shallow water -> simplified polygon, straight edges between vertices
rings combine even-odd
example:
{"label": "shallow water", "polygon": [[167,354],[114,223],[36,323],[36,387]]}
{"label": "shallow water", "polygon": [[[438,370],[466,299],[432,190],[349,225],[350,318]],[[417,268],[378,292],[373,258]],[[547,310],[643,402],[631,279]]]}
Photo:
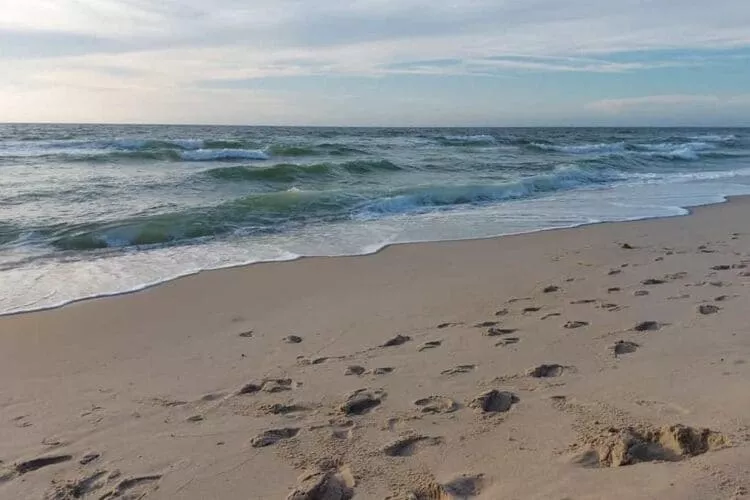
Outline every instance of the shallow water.
{"label": "shallow water", "polygon": [[750,194],[750,129],[390,129],[71,125],[1,125],[0,130],[0,313],[54,306],[85,297],[129,291],[205,269],[312,255],[345,255],[370,253],[390,243],[485,237],[591,223],[683,214],[685,207],[721,201],[725,195]]}

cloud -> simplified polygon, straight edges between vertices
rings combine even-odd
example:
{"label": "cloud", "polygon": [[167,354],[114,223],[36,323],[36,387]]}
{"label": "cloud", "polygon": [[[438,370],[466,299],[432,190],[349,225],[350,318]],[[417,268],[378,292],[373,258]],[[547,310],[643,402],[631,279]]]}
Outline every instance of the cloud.
{"label": "cloud", "polygon": [[[403,75],[421,75],[435,78],[457,76],[504,78],[516,74],[624,74],[710,65],[728,51],[750,47],[750,4],[747,0],[681,1],[666,0],[599,2],[588,0],[373,0],[253,0],[45,0],[0,0],[0,57],[4,72],[2,101],[19,88],[44,88],[55,85],[83,92],[96,88],[134,92],[168,91],[174,94],[208,90],[239,92],[252,86],[253,80],[280,77],[383,77]],[[588,107],[592,111],[633,108],[637,104],[603,100]],[[693,51],[693,57],[677,56],[669,51]]]}
{"label": "cloud", "polygon": [[613,99],[605,99],[588,103],[585,107],[590,110],[607,113],[616,113],[629,112],[635,110],[652,110],[656,108],[660,108],[709,107],[745,106],[750,105],[750,94],[733,95],[721,97],[714,95],[680,94],[672,95],[658,95]]}
{"label": "cloud", "polygon": [[686,106],[718,104],[720,100],[717,96],[709,95],[684,95],[677,94],[673,95],[657,95],[615,99],[605,99],[592,102],[587,104],[586,108],[591,110],[608,113],[619,113],[637,108],[638,109],[646,109],[654,106],[661,107],[679,107]]}

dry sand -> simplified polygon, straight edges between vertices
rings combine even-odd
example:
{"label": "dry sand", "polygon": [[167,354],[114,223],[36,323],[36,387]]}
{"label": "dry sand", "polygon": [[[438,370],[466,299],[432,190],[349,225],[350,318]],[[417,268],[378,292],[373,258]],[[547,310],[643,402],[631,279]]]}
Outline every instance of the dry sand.
{"label": "dry sand", "polygon": [[57,310],[0,318],[0,499],[140,498],[159,499],[441,499],[464,498],[507,499],[720,499],[744,497],[750,487],[750,286],[750,200],[738,198],[727,204],[699,209],[690,217],[603,225],[486,240],[393,246],[371,257],[315,258],[204,273],[131,295],[81,302]]}

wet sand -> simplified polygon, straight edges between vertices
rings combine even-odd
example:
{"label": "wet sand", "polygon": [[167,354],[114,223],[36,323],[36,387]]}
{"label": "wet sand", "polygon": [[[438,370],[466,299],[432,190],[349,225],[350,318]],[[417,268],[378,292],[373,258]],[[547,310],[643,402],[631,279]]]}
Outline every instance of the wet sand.
{"label": "wet sand", "polygon": [[728,203],[701,208],[686,217],[601,225],[484,240],[398,245],[371,256],[309,259],[202,273],[130,295],[86,301],[58,309],[0,318],[0,498],[307,499],[634,499],[724,499],[745,497],[750,487],[750,339],[750,198],[737,198]]}

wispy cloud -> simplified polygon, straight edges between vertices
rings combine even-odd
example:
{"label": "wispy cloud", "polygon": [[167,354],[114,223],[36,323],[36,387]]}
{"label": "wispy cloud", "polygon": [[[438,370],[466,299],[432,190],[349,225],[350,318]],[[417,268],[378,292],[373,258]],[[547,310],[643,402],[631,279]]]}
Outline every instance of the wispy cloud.
{"label": "wispy cloud", "polygon": [[605,99],[592,102],[586,105],[588,109],[610,113],[618,113],[636,108],[645,108],[654,106],[663,107],[669,107],[691,105],[717,104],[721,101],[717,96],[711,95],[684,95],[677,94],[673,95],[657,95],[615,99]]}
{"label": "wispy cloud", "polygon": [[750,106],[750,94],[744,94],[725,96],[690,94],[674,94],[672,95],[658,95],[613,99],[605,99],[592,102],[586,105],[587,109],[608,113],[619,113],[636,110],[675,108],[683,108],[687,106],[711,106],[715,107],[736,106]]}
{"label": "wispy cloud", "polygon": [[[354,0],[349,2],[290,0],[159,0],[0,0],[4,11],[0,21],[0,55],[5,73],[0,88],[67,86],[87,91],[93,87],[148,92],[168,89],[173,93],[212,88],[238,92],[254,79],[323,76],[334,78],[415,75],[437,78],[455,76],[503,78],[520,74],[560,74],[620,75],[706,66],[735,56],[737,65],[747,60],[747,53],[727,54],[733,50],[750,48],[750,3],[746,0],[682,0],[621,0],[617,2],[593,2],[589,0],[465,0]],[[596,112],[631,109],[638,104],[611,96],[585,108]],[[0,102],[7,100],[8,93],[0,96]]]}

